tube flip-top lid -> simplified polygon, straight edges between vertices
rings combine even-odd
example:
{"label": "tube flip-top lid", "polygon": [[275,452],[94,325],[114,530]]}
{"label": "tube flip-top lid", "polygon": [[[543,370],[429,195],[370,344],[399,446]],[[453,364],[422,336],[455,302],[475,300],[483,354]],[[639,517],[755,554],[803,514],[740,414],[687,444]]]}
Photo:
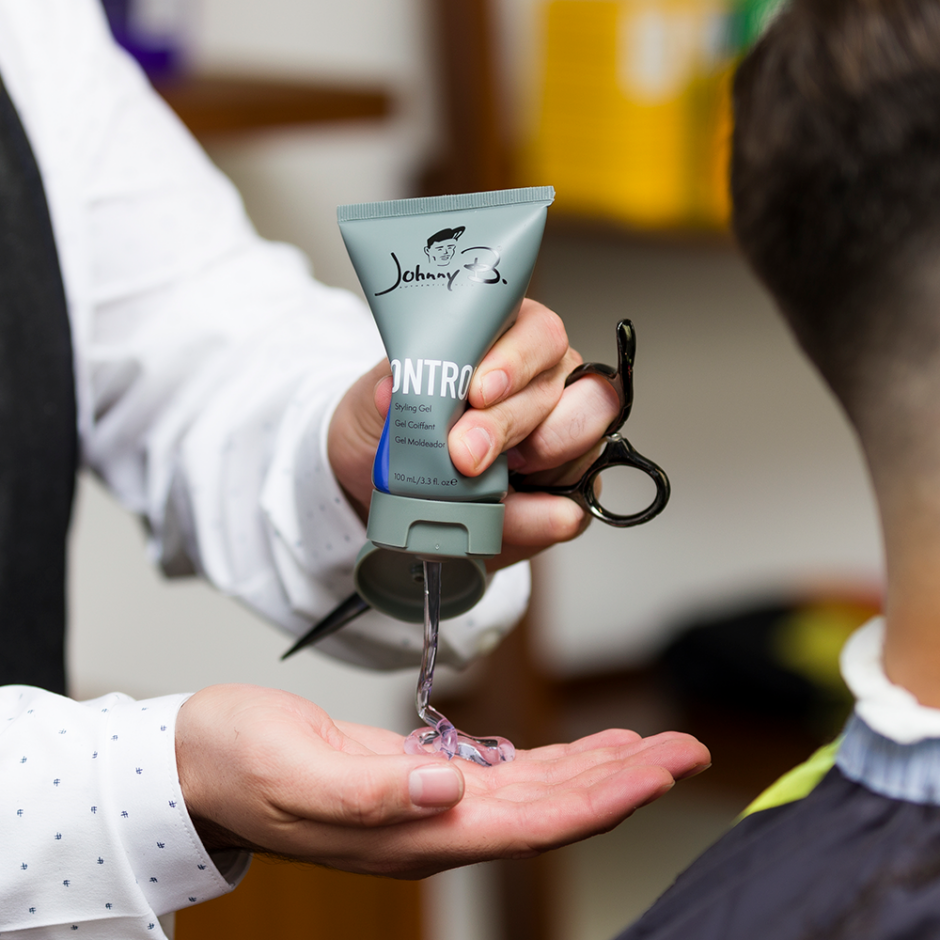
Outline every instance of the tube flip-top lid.
{"label": "tube flip-top lid", "polygon": [[455,617],[471,609],[483,596],[486,586],[485,559],[498,554],[501,549],[504,506],[500,503],[446,502],[405,497],[373,491],[367,534],[369,541],[357,557],[354,575],[357,592],[375,608],[398,619],[420,623],[424,615],[423,559],[445,561],[442,579],[441,616],[445,618]]}
{"label": "tube flip-top lid", "polygon": [[[408,553],[385,549],[368,541],[357,558],[354,578],[356,589],[360,596],[374,608],[385,614],[406,622],[419,623],[424,620],[424,590],[423,563],[421,557]],[[456,617],[468,611],[482,599],[486,586],[486,571],[482,560],[466,557],[462,558],[442,558],[443,564],[441,587],[441,616],[445,619]]]}

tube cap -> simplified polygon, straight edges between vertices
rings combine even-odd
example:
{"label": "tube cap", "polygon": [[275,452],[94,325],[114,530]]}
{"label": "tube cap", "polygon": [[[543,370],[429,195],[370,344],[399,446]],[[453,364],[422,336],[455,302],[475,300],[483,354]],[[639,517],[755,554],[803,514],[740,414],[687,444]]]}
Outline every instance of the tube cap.
{"label": "tube cap", "polygon": [[367,538],[377,546],[439,560],[472,556],[483,558],[493,557],[501,552],[504,511],[503,503],[465,502],[448,502],[399,496],[373,490],[368,521]]}

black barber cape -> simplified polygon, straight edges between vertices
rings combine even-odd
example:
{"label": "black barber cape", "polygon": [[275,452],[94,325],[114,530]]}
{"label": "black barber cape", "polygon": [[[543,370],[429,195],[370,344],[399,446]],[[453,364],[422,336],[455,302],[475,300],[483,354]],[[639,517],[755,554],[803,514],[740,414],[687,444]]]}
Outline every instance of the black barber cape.
{"label": "black barber cape", "polygon": [[66,538],[73,496],[77,461],[76,411],[71,338],[63,284],[45,193],[36,161],[14,106],[0,80],[0,684],[30,684],[64,694],[66,686],[64,660]]}
{"label": "black barber cape", "polygon": [[851,780],[833,765],[838,744],[823,749],[777,784],[805,769],[818,780],[804,795],[748,814],[685,871],[646,914],[616,940],[938,940],[940,936],[940,807],[885,797]]}

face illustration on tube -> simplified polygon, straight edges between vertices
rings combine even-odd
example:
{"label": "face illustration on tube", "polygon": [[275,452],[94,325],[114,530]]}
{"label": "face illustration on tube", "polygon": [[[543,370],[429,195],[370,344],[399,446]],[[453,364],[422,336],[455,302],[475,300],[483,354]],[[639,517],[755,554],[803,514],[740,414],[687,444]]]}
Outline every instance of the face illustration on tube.
{"label": "face illustration on tube", "polygon": [[428,239],[424,252],[430,261],[439,267],[447,267],[457,252],[457,241],[465,231],[465,225],[454,228],[443,229],[437,232]]}

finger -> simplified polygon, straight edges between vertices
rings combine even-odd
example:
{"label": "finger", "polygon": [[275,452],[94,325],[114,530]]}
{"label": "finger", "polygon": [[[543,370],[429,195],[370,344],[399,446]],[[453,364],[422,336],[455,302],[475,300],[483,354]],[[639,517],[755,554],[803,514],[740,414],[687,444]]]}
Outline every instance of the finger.
{"label": "finger", "polygon": [[[693,736],[685,733],[669,731],[631,741],[627,739],[617,741],[619,737],[630,732],[612,730],[601,734],[597,739],[599,746],[614,747],[617,758],[632,764],[654,765],[662,767],[675,779],[684,778],[707,768],[711,763],[711,755],[707,748]],[[578,749],[587,748],[592,743],[594,736],[571,745]]]}
{"label": "finger", "polygon": [[[668,732],[644,738],[631,731],[612,729],[569,744],[553,745],[522,752],[514,763],[495,768],[495,773],[482,782],[490,789],[499,788],[503,797],[510,795],[509,786],[515,784],[560,786],[596,767],[607,767],[611,772],[625,766],[660,766],[673,777],[681,777],[705,768],[711,762],[708,750],[692,736],[675,732]],[[473,791],[480,781],[475,777],[468,784]]]}
{"label": "finger", "polygon": [[513,857],[532,855],[611,830],[641,806],[647,805],[670,791],[676,783],[667,770],[656,765],[613,768],[606,766],[590,769],[572,780],[570,786],[560,792],[547,790],[543,798],[527,802],[528,812],[524,831],[519,833],[524,848],[515,852]]}
{"label": "finger", "polygon": [[707,747],[691,735],[679,732],[669,731],[647,737],[642,739],[642,745],[635,753],[631,759],[636,762],[661,766],[678,780],[702,771],[711,765],[711,756]]}
{"label": "finger", "polygon": [[525,300],[516,322],[495,344],[476,371],[469,392],[470,407],[451,430],[448,441],[451,457],[458,470],[468,476],[476,476],[488,467],[498,455],[521,441],[548,416],[562,395],[565,378],[582,359],[569,347],[563,325],[557,315],[535,301]]}
{"label": "finger", "polygon": [[578,459],[593,451],[619,413],[620,405],[617,394],[609,382],[597,376],[586,376],[566,388],[557,404],[540,424],[536,427],[508,454],[511,469],[527,474],[558,467]]}
{"label": "finger", "polygon": [[570,498],[540,493],[511,493],[504,500],[505,511],[502,549],[499,555],[487,561],[487,569],[493,571],[532,557],[540,551],[554,544],[571,540],[581,534],[591,521],[591,516]]}
{"label": "finger", "polygon": [[468,399],[471,406],[478,409],[488,408],[512,396],[525,387],[538,375],[558,365],[569,352],[568,338],[562,321],[556,314],[540,303],[526,298],[512,327],[496,341],[477,369],[470,384]]}
{"label": "finger", "polygon": [[[496,858],[526,858],[612,829],[638,808],[666,794],[674,784],[673,777],[662,767],[642,765],[626,767],[621,764],[603,764],[589,768],[562,784],[513,784],[489,794],[468,794],[465,800],[448,813],[413,824],[408,835],[388,830],[380,830],[396,841],[395,864],[412,875],[427,874],[434,870]],[[440,866],[440,858],[446,859],[446,866]]]}
{"label": "finger", "polygon": [[601,748],[616,747],[620,748],[639,745],[644,739],[636,731],[625,729],[607,729],[569,742],[552,744],[526,750],[517,749],[516,754],[524,760],[555,760],[571,754],[596,750]]}
{"label": "finger", "polygon": [[570,362],[563,363],[538,375],[521,390],[508,399],[482,410],[474,408],[467,409],[452,429],[448,438],[450,455],[458,470],[468,476],[476,476],[489,466],[499,454],[517,445],[546,419],[563,395],[565,377],[570,370]]}
{"label": "finger", "polygon": [[696,775],[711,766],[711,756],[708,748],[691,735],[669,731],[643,739],[649,744],[643,753],[644,761],[655,762],[667,769],[677,781]]}
{"label": "finger", "polygon": [[[569,486],[578,483],[591,466],[601,454],[605,446],[604,440],[598,440],[591,448],[579,457],[557,466],[531,473],[527,472],[523,473],[525,486],[546,487]],[[599,495],[601,487],[601,477],[596,477],[595,482],[595,490]],[[510,454],[510,465],[522,459],[512,455],[519,449],[514,449]],[[524,486],[521,491],[526,492]]]}

